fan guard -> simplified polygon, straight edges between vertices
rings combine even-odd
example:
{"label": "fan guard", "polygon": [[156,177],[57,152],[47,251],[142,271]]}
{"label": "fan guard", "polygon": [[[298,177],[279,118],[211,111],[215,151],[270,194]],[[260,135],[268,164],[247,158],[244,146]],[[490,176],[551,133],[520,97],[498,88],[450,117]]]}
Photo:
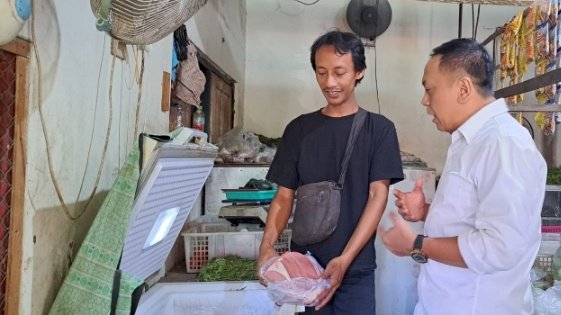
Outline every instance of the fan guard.
{"label": "fan guard", "polygon": [[351,0],[348,5],[346,13],[347,21],[352,31],[360,37],[367,38],[372,40],[384,32],[388,28],[391,21],[392,13],[390,5],[387,0]]}
{"label": "fan guard", "polygon": [[97,19],[97,29],[108,32],[111,36],[127,44],[142,45],[151,44],[161,39],[170,34],[176,29],[183,24],[201,8],[209,0],[90,0],[90,4],[93,12]]}

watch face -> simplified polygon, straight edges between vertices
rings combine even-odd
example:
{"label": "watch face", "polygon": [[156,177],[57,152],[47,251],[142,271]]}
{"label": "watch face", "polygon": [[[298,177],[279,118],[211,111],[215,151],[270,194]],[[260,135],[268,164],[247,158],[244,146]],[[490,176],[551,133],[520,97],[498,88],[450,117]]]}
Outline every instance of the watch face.
{"label": "watch face", "polygon": [[422,253],[418,252],[413,252],[411,255],[412,258],[415,262],[420,263],[427,263],[427,259]]}

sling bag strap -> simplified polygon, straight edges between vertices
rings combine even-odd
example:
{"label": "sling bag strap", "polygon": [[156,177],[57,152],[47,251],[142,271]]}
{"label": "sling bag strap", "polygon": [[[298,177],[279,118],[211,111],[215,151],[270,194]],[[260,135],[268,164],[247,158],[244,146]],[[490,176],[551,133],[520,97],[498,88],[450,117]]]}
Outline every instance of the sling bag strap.
{"label": "sling bag strap", "polygon": [[366,119],[368,113],[363,109],[359,107],[358,111],[353,119],[353,121],[349,135],[348,141],[347,142],[345,154],[342,162],[341,173],[339,179],[337,183],[337,188],[342,189],[344,182],[347,169],[354,146],[354,143]]}

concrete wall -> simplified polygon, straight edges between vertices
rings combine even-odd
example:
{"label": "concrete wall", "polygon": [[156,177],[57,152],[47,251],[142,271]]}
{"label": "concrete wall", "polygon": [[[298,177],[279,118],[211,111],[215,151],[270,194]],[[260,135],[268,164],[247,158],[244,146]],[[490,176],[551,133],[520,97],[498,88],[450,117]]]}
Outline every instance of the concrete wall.
{"label": "concrete wall", "polygon": [[[46,314],[86,233],[119,169],[134,144],[135,115],[139,107],[138,131],[162,133],[168,129],[168,113],[160,111],[161,83],[162,71],[170,71],[171,55],[171,36],[146,47],[141,100],[138,104],[140,51],[133,47],[127,49],[128,61],[116,60],[113,71],[109,37],[95,29],[93,15],[87,2],[47,0],[36,1],[35,26],[39,59],[32,57],[30,89],[24,239],[20,314]],[[189,36],[197,46],[237,82],[235,99],[236,125],[243,125],[247,129],[273,137],[280,136],[286,124],[299,114],[319,109],[324,103],[309,62],[309,47],[315,38],[332,27],[348,30],[345,20],[346,1],[320,1],[308,7],[289,0],[210,0],[205,6],[186,23]],[[431,48],[457,35],[457,5],[405,0],[392,0],[393,17],[390,27],[377,41],[377,48],[367,48],[367,75],[357,90],[358,101],[367,109],[384,114],[396,123],[402,148],[423,158],[441,171],[450,137],[436,131],[420,102],[423,92],[420,81],[424,65]],[[483,5],[478,38],[483,38],[522,8]],[[48,168],[45,133],[49,141],[48,151],[61,194],[71,215],[80,217],[74,221],[67,216],[56,195]],[[97,174],[102,160],[101,176],[92,202],[84,210],[84,206],[95,187]],[[470,6],[466,5],[464,35],[470,36]],[[22,33],[24,38],[32,38],[29,22]],[[103,155],[106,132],[110,128],[107,152]],[[39,116],[39,105],[43,109],[45,130]],[[376,97],[376,81],[380,102]],[[42,92],[39,100],[39,86]]]}
{"label": "concrete wall", "polygon": [[[113,67],[110,52],[111,38],[95,29],[95,20],[88,1],[74,1],[48,0],[36,2],[34,21],[29,21],[20,36],[31,40],[34,28],[39,58],[31,57],[26,189],[22,277],[19,314],[46,314],[105,196],[127,155],[135,143],[135,124],[138,132],[166,133],[168,129],[168,112],[162,112],[160,107],[162,71],[171,71],[172,35],[145,48],[144,73],[141,89],[139,83],[142,51],[132,46],[127,47],[127,61],[116,60]],[[187,24],[189,33],[199,48],[236,80],[243,87],[245,71],[245,0],[210,0]],[[52,160],[53,172],[66,208],[62,205],[56,194],[48,167],[47,156]],[[88,207],[83,207],[95,189],[95,193]],[[101,165],[101,177],[96,187],[96,179]],[[109,128],[107,151],[103,154]],[[40,119],[40,106],[45,120]],[[140,116],[136,121],[137,108]],[[45,135],[50,143],[47,147]]]}
{"label": "concrete wall", "polygon": [[[313,5],[306,6],[294,1],[268,0],[247,0],[247,51],[244,125],[246,129],[272,137],[280,137],[287,123],[300,114],[316,110],[325,105],[325,100],[319,90],[309,60],[309,47],[318,36],[335,27],[344,30],[351,30],[346,22],[346,8],[349,1],[320,1]],[[391,0],[392,18],[389,29],[376,40],[376,48],[367,48],[367,71],[365,78],[355,91],[361,106],[373,112],[379,112],[393,121],[396,125],[402,150],[412,153],[426,160],[430,166],[442,170],[449,139],[448,135],[438,132],[420,102],[423,92],[421,81],[424,65],[432,48],[458,35],[458,5],[452,4],[404,0]],[[482,5],[477,38],[482,40],[523,8],[517,7]],[[464,37],[471,37],[471,5],[464,5]]]}
{"label": "concrete wall", "polygon": [[186,23],[188,35],[195,44],[213,61],[237,82],[235,86],[234,105],[235,114],[234,121],[234,125],[243,125],[243,109],[245,85],[246,43],[246,0],[209,0],[207,4],[192,18]]}

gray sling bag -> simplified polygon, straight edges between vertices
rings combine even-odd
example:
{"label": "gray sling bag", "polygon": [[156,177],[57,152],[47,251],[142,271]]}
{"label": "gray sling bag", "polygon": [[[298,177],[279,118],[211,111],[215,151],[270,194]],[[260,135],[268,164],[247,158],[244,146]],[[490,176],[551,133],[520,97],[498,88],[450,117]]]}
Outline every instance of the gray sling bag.
{"label": "gray sling bag", "polygon": [[342,162],[340,175],[337,182],[331,181],[325,181],[303,185],[297,188],[296,193],[296,203],[294,213],[292,231],[292,241],[299,245],[307,245],[323,241],[333,233],[337,226],[340,210],[340,193],[343,188],[346,173],[349,162],[356,138],[367,116],[367,112],[360,107],[355,117],[354,117],[346,147],[345,155]]}

